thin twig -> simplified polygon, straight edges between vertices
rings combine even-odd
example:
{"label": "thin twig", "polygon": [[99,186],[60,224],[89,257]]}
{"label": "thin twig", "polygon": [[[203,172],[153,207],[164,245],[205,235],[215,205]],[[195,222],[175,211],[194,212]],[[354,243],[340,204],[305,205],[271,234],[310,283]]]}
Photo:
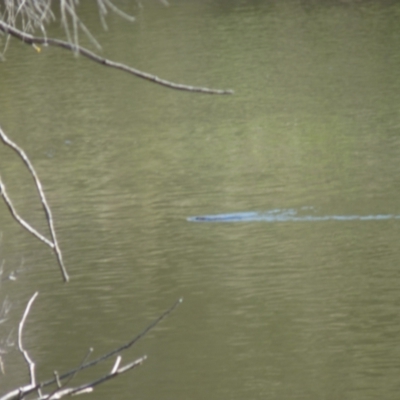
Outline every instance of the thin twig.
{"label": "thin twig", "polygon": [[20,217],[6,191],[5,185],[2,180],[0,175],[0,194],[3,198],[11,214],[18,223],[24,228],[40,240],[53,249],[54,247],[53,243],[41,234],[22,218]]}
{"label": "thin twig", "polygon": [[124,19],[133,22],[135,21],[135,17],[128,14],[124,12],[113,4],[111,1],[107,0],[98,0],[99,9],[104,11],[103,12],[104,17],[105,16],[107,12],[106,5],[116,14],[123,18]]}
{"label": "thin twig", "polygon": [[93,352],[93,348],[89,348],[88,352],[87,353],[83,359],[80,364],[80,367],[76,370],[74,374],[70,375],[69,379],[63,384],[61,382],[58,372],[55,371],[55,375],[57,386],[57,388],[46,397],[45,400],[48,400],[52,398],[56,398],[54,396],[57,392],[61,391],[63,387],[67,386],[77,374],[80,370],[79,368],[84,364],[92,353]]}
{"label": "thin twig", "polygon": [[[115,349],[108,353],[92,361],[82,365],[81,370],[85,369],[93,366],[131,347],[157,325],[166,317],[175,310],[178,305],[182,303],[183,299],[178,299],[174,304],[174,305],[167,310],[160,316],[149,325],[140,333],[136,336],[130,341],[116,349]],[[77,370],[73,370],[64,374],[59,377],[63,379],[75,372]]]}
{"label": "thin twig", "polygon": [[57,39],[49,38],[43,38],[34,36],[19,30],[0,20],[0,30],[15,37],[23,42],[32,45],[36,44],[43,45],[50,45],[63,48],[82,55],[102,65],[117,69],[134,75],[138,77],[149,81],[172,89],[193,92],[197,92],[207,94],[217,94],[221,95],[228,94],[233,94],[233,90],[228,90],[214,89],[203,87],[198,87],[176,83],[160,78],[157,76],[144,72],[128,66],[126,64],[115,62],[100,56],[85,48],[75,44]]}
{"label": "thin twig", "polygon": [[31,298],[28,303],[22,318],[19,324],[18,335],[18,345],[19,349],[23,355],[29,367],[31,383],[30,385],[34,387],[36,386],[35,367],[35,363],[33,362],[29,356],[28,352],[24,349],[22,341],[22,337],[23,329],[26,319],[29,313],[31,307],[38,294],[38,292],[36,292]]}
{"label": "thin twig", "polygon": [[[52,379],[44,382],[37,383],[36,386],[28,385],[21,387],[10,392],[1,397],[0,400],[19,400],[40,389],[53,384],[57,382],[57,389],[50,396],[40,397],[49,400],[58,399],[64,396],[75,394],[75,395],[93,390],[93,387],[133,368],[141,364],[146,359],[146,355],[129,364],[122,367],[113,368],[111,372],[101,378],[94,381],[75,388],[63,388],[59,391],[60,382],[64,379],[75,376],[77,372],[95,365],[129,348],[152,329],[173,311],[184,300],[180,299],[149,325],[138,335],[130,341],[122,346],[90,362],[84,364],[62,375],[57,374],[57,378]],[[69,378],[67,382],[71,382]]]}
{"label": "thin twig", "polygon": [[53,250],[56,256],[62,275],[64,281],[68,283],[69,277],[65,268],[61,251],[58,243],[51,210],[47,202],[45,194],[43,190],[41,182],[32,164],[23,149],[11,140],[0,127],[0,137],[4,144],[13,149],[23,161],[30,173],[33,179],[41,201],[45,214],[49,228],[52,241],[52,243],[46,239],[20,217],[18,219],[13,212],[13,207],[9,208],[11,203],[4,189],[3,183],[0,188],[4,199],[12,214],[23,227],[50,246]]}
{"label": "thin twig", "polygon": [[126,372],[136,367],[141,365],[147,358],[148,357],[144,356],[118,369],[114,372],[111,372],[100,378],[96,380],[89,383],[83,385],[72,390],[71,394],[77,394],[83,391],[96,386],[121,374]]}
{"label": "thin twig", "polygon": [[[51,8],[55,0],[5,0],[0,3],[0,19],[13,27],[19,26],[23,32],[33,32],[38,29],[42,32],[43,37],[47,37],[46,26],[52,21],[56,19],[54,14]],[[89,39],[96,47],[101,48],[99,44],[89,30],[83,23],[79,17],[77,11],[79,4],[79,0],[58,0],[61,19],[61,23],[68,41],[74,42],[77,46],[79,38],[79,29],[81,29]],[[124,12],[113,4],[111,0],[97,0],[97,4],[102,24],[105,25],[105,17],[108,12],[107,6],[113,12],[127,21],[135,21],[134,17]]]}
{"label": "thin twig", "polygon": [[122,357],[120,356],[118,356],[111,371],[111,373],[115,373],[117,371],[122,360]]}
{"label": "thin twig", "polygon": [[126,365],[95,380],[81,385],[76,387],[65,388],[57,392],[46,398],[46,400],[54,400],[59,399],[66,396],[71,396],[83,394],[92,392],[94,387],[103,383],[107,381],[140,365],[146,360],[146,356],[144,356]]}
{"label": "thin twig", "polygon": [[[61,375],[58,377],[62,380],[70,376],[75,374],[80,371],[93,366],[125,350],[126,350],[132,346],[165,318],[175,310],[178,305],[182,303],[183,299],[179,299],[167,310],[160,316],[156,319],[149,325],[140,333],[131,340],[123,345],[96,359],[95,359]],[[41,383],[41,388],[55,383],[55,379],[52,379]]]}

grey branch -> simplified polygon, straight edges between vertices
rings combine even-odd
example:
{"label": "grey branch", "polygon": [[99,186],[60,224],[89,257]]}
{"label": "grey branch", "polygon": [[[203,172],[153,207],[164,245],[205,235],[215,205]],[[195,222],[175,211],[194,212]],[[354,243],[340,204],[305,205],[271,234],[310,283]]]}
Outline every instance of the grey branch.
{"label": "grey branch", "polygon": [[34,36],[17,29],[9,25],[3,21],[0,21],[0,30],[20,40],[25,43],[32,45],[49,45],[63,48],[84,56],[102,65],[120,70],[146,80],[172,89],[193,92],[208,94],[219,94],[217,95],[233,94],[233,90],[214,89],[203,87],[199,87],[181,84],[162,79],[157,76],[139,70],[122,63],[115,62],[99,56],[91,51],[74,43],[57,39]]}
{"label": "grey branch", "polygon": [[18,335],[18,347],[28,365],[29,369],[30,379],[30,384],[21,387],[8,393],[0,398],[0,400],[12,400],[21,399],[24,397],[24,393],[29,392],[27,393],[33,392],[31,391],[40,389],[36,383],[35,368],[35,364],[30,357],[26,349],[24,348],[23,343],[22,336],[25,322],[30,311],[32,305],[38,294],[37,291],[30,299],[26,307],[23,315],[19,324]]}
{"label": "grey branch", "polygon": [[28,303],[22,318],[19,324],[18,335],[18,346],[20,351],[23,355],[28,365],[30,373],[30,377],[31,381],[30,386],[35,388],[36,384],[35,369],[35,364],[30,357],[27,351],[23,346],[22,335],[25,322],[28,315],[31,307],[39,292],[36,292],[31,298]]}
{"label": "grey branch", "polygon": [[52,400],[59,399],[66,396],[76,395],[88,393],[92,392],[95,386],[97,386],[105,382],[142,364],[146,360],[146,356],[143,356],[134,361],[111,372],[91,382],[75,387],[65,388],[55,392],[49,397],[45,397],[44,399]]}
{"label": "grey branch", "polygon": [[[67,378],[71,375],[75,374],[80,371],[93,366],[108,359],[113,356],[120,353],[125,350],[131,347],[157,325],[165,318],[175,310],[178,305],[182,303],[183,299],[179,299],[167,310],[149,325],[141,332],[131,340],[123,345],[96,359],[89,362],[83,364],[78,368],[74,369],[63,374],[58,377],[62,380]],[[55,379],[43,382],[42,386],[50,385],[55,383]]]}
{"label": "grey branch", "polygon": [[[179,299],[168,309],[149,325],[140,333],[127,343],[96,359],[89,362],[85,362],[78,367],[68,372],[61,375],[55,372],[55,378],[48,381],[34,384],[34,373],[31,372],[31,384],[23,386],[8,393],[0,397],[0,400],[20,400],[35,392],[39,392],[39,396],[36,400],[53,400],[68,396],[82,394],[92,392],[94,387],[103,383],[142,364],[146,360],[146,356],[141,357],[132,362],[120,367],[121,359],[118,355],[110,372],[99,378],[76,387],[66,387],[77,373],[87,368],[94,366],[131,347],[132,346],[171,313],[175,310],[178,305],[182,303],[182,299]],[[29,312],[31,306],[37,294],[36,292],[29,302],[20,324],[19,340],[21,337],[21,342],[20,349],[24,350],[22,346],[22,331],[25,320]],[[43,396],[39,391],[52,384],[57,384],[57,388],[49,394]],[[34,372],[34,363],[30,359],[29,366],[33,365]],[[68,379],[64,384],[61,381]]]}
{"label": "grey branch", "polygon": [[33,179],[41,201],[49,228],[52,241],[50,241],[38,232],[19,216],[5,190],[4,184],[0,181],[0,186],[1,194],[9,209],[14,218],[27,230],[36,237],[44,242],[52,248],[56,256],[65,283],[69,281],[69,277],[65,268],[61,251],[57,239],[51,210],[47,202],[45,194],[43,190],[41,182],[33,166],[25,152],[15,143],[10,139],[0,127],[0,138],[5,145],[13,149],[23,161],[30,173]]}
{"label": "grey branch", "polygon": [[4,200],[11,214],[18,223],[22,226],[28,231],[42,241],[47,245],[53,249],[54,247],[53,243],[35,229],[27,222],[22,218],[20,217],[7,193],[5,186],[0,175],[0,193]]}
{"label": "grey branch", "polygon": [[[46,27],[49,23],[55,21],[56,17],[52,10],[52,5],[54,5],[54,0],[7,0],[0,3],[0,9],[1,19],[5,21],[8,25],[15,27],[19,26],[22,31],[32,33],[36,30],[40,30],[45,38],[47,36]],[[100,48],[99,44],[78,16],[77,9],[79,5],[79,0],[58,0],[62,27],[63,27],[68,41],[78,44],[79,34],[79,30],[82,30],[85,35],[89,38],[94,45]],[[125,13],[113,4],[111,0],[96,0],[101,21],[104,27],[106,27],[105,18],[108,13],[108,7],[112,12],[129,21],[135,21],[134,17]]]}

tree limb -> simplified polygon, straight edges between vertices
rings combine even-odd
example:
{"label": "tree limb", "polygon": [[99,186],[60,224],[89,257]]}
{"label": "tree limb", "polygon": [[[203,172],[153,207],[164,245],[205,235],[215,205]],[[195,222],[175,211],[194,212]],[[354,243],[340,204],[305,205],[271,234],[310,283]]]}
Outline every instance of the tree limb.
{"label": "tree limb", "polygon": [[18,335],[18,346],[20,351],[23,355],[29,367],[31,383],[29,384],[33,387],[36,386],[35,368],[35,364],[30,357],[27,351],[27,350],[24,349],[22,340],[22,336],[23,328],[31,307],[38,294],[36,291],[29,301],[26,307],[25,311],[21,320],[19,324]]}
{"label": "tree limb", "polygon": [[[116,354],[120,353],[125,350],[131,347],[157,325],[165,318],[175,310],[178,305],[182,303],[183,299],[179,299],[167,310],[149,325],[141,332],[131,340],[123,345],[111,351],[96,359],[81,365],[80,367],[67,372],[58,377],[62,380],[79,371],[93,366],[99,363],[108,359]],[[55,383],[55,379],[43,382],[42,386],[46,386]]]}
{"label": "tree limb", "polygon": [[[57,19],[51,8],[55,0],[7,0],[0,3],[0,9],[1,19],[11,26],[16,28],[19,24],[21,30],[25,32],[33,32],[39,28],[45,38],[47,36],[46,25]],[[80,19],[76,10],[79,5],[79,0],[58,0],[61,24],[64,29],[68,41],[78,44],[79,29],[82,30],[89,39],[96,47],[100,49],[100,45]],[[132,22],[136,19],[123,11],[113,4],[111,0],[96,0],[97,5],[101,22],[104,28],[107,29],[105,18],[108,13],[108,9],[124,19]],[[71,23],[72,29],[69,28]]]}
{"label": "tree limb", "polygon": [[45,196],[41,182],[33,166],[25,152],[15,143],[10,139],[0,127],[0,138],[3,142],[6,145],[13,149],[23,161],[30,173],[33,179],[41,201],[42,206],[44,210],[52,239],[52,241],[50,241],[40,234],[18,215],[9,198],[5,190],[4,184],[0,181],[0,193],[5,201],[13,216],[20,224],[32,234],[44,242],[52,248],[56,256],[62,275],[64,281],[69,282],[69,277],[63,262],[62,254],[58,243],[54,225],[52,213]]}
{"label": "tree limb", "polygon": [[[0,397],[0,400],[20,400],[31,394],[40,390],[50,385],[56,384],[57,388],[48,395],[41,395],[39,391],[39,400],[54,400],[69,395],[74,395],[87,393],[93,390],[93,387],[98,385],[123,373],[140,365],[148,358],[144,356],[124,366],[120,367],[120,357],[117,358],[110,372],[103,376],[91,382],[75,387],[65,387],[77,373],[85,369],[93,366],[131,347],[166,317],[175,310],[175,308],[184,301],[180,299],[156,319],[141,332],[131,340],[123,345],[96,359],[89,362],[83,363],[78,367],[61,375],[55,374],[55,378],[32,385],[32,372],[31,375],[31,384],[23,386],[8,393]],[[20,325],[24,323],[32,303],[37,294],[37,292],[31,299],[27,307]],[[70,378],[63,384],[61,382],[67,378]]]}
{"label": "tree limb", "polygon": [[198,87],[176,83],[159,78],[159,77],[139,70],[128,66],[126,64],[120,63],[104,58],[81,46],[76,43],[50,38],[39,37],[26,33],[11,26],[3,21],[0,21],[0,30],[20,40],[25,43],[32,45],[49,45],[63,48],[86,57],[93,61],[105,66],[117,69],[134,75],[138,77],[149,81],[172,89],[193,92],[208,94],[217,94],[221,95],[228,94],[233,94],[233,90],[228,90],[214,89],[203,87]]}
{"label": "tree limb", "polygon": [[29,232],[42,241],[51,248],[54,249],[53,243],[41,234],[35,229],[19,215],[14,206],[6,191],[5,185],[2,180],[0,175],[0,193],[4,200],[11,214],[18,223]]}
{"label": "tree limb", "polygon": [[54,400],[59,399],[63,397],[68,396],[83,394],[92,392],[94,387],[103,383],[140,365],[145,361],[147,357],[143,356],[134,361],[107,374],[95,380],[81,385],[76,387],[72,387],[59,390],[54,393],[49,397],[45,398],[45,400]]}

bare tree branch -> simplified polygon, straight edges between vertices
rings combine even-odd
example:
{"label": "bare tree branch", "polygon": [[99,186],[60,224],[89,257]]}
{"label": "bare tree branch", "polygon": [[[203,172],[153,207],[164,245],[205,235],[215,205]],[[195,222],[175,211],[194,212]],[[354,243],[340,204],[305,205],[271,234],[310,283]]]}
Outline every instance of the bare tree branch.
{"label": "bare tree branch", "polygon": [[2,180],[0,175],[0,193],[9,209],[10,212],[16,221],[28,231],[40,240],[53,249],[54,249],[53,243],[41,234],[22,218],[20,217],[6,191],[5,185]]}
{"label": "bare tree branch", "polygon": [[[170,314],[176,309],[178,305],[182,303],[183,299],[179,299],[167,310],[149,325],[141,332],[131,340],[123,345],[96,359],[82,365],[78,368],[72,370],[60,375],[60,379],[62,380],[79,371],[93,366],[99,363],[108,359],[116,354],[120,353],[125,350],[131,347]],[[56,383],[54,379],[42,383],[42,387]]]}
{"label": "bare tree branch", "polygon": [[54,371],[55,379],[57,386],[57,388],[46,397],[45,400],[48,400],[55,397],[52,397],[58,392],[62,390],[62,388],[68,385],[81,369],[80,370],[81,367],[87,360],[92,353],[94,348],[90,348],[88,352],[85,356],[80,364],[80,367],[76,370],[74,374],[70,375],[66,382],[62,385],[59,375],[57,371]]}
{"label": "bare tree branch", "polygon": [[135,22],[135,17],[128,14],[124,12],[117,7],[109,0],[97,0],[98,5],[100,10],[102,11],[101,13],[104,17],[107,13],[107,9],[106,6],[108,6],[114,13],[127,20],[131,22]]}
{"label": "bare tree branch", "polygon": [[[102,48],[78,16],[77,9],[80,0],[59,0],[61,19],[61,23],[64,29],[67,41],[47,37],[46,25],[55,20],[55,16],[51,9],[52,0],[0,0],[0,34],[5,33],[4,47],[2,57],[12,37],[31,45],[39,52],[41,46],[54,46],[62,48],[83,56],[102,65],[122,71],[165,87],[177,90],[210,94],[232,94],[233,90],[224,90],[193,86],[172,82],[100,56],[93,52],[79,45],[79,32],[83,32],[97,48]],[[80,371],[94,366],[126,350],[132,346],[172,312],[183,301],[180,299],[136,336],[125,344],[89,362],[87,360],[90,353],[86,356],[78,367],[61,375],[54,371],[54,378],[48,381],[37,382],[35,372],[35,364],[24,347],[22,338],[25,323],[33,303],[38,295],[37,291],[29,301],[19,324],[18,335],[18,347],[24,358],[29,368],[30,383],[0,396],[0,400],[21,400],[29,395],[34,396],[38,400],[49,400],[91,392],[97,386],[140,365],[146,360],[146,356],[141,357],[121,367],[122,357],[118,355],[110,372],[90,382],[74,387],[69,384]],[[69,278],[63,262],[63,257],[57,239],[51,210],[48,204],[39,178],[33,166],[25,152],[5,134],[0,126],[0,139],[7,146],[12,148],[22,160],[32,176],[44,210],[50,233],[51,239],[46,238],[20,216],[7,193],[5,186],[0,177],[0,194],[3,198],[12,216],[26,230],[50,247],[55,253],[64,281],[68,282]],[[111,0],[96,0],[102,25],[107,30],[106,17],[109,10],[132,22],[135,18],[127,14],[115,6]],[[42,394],[42,388],[56,384],[54,391],[49,390],[49,394]],[[4,369],[0,350],[0,369],[4,374]],[[2,315],[8,313],[6,309],[0,309],[0,324]],[[42,36],[32,36],[36,30],[41,30]],[[160,0],[163,4],[168,5],[167,0]]]}
{"label": "bare tree branch", "polygon": [[8,137],[0,127],[0,138],[3,142],[6,145],[13,149],[23,161],[30,173],[33,179],[41,201],[49,227],[50,232],[52,239],[52,243],[28,224],[17,214],[10,200],[5,191],[4,184],[0,181],[1,194],[15,219],[28,231],[51,247],[55,253],[65,283],[69,281],[69,277],[63,262],[63,258],[57,239],[51,210],[47,202],[42,186],[41,182],[33,166],[25,152],[16,144],[10,139]]}
{"label": "bare tree branch", "polygon": [[9,25],[2,21],[0,21],[0,30],[20,40],[25,43],[32,45],[50,45],[63,48],[82,55],[102,65],[120,70],[146,80],[172,89],[193,92],[208,94],[219,94],[217,95],[233,94],[233,90],[228,90],[214,89],[203,87],[198,87],[176,83],[160,78],[159,77],[136,69],[128,66],[126,64],[120,63],[101,57],[89,50],[76,44],[58,39],[37,37],[19,30]]}
{"label": "bare tree branch", "polygon": [[[65,396],[82,394],[92,392],[94,387],[132,369],[140,365],[145,361],[147,357],[143,356],[121,367],[120,368],[121,356],[118,356],[110,372],[103,376],[88,383],[75,387],[65,387],[77,373],[87,368],[94,366],[99,363],[108,359],[114,355],[120,353],[132,346],[166,317],[175,310],[178,305],[182,303],[182,298],[177,301],[168,309],[130,341],[114,350],[90,362],[82,363],[79,367],[61,375],[55,372],[55,378],[48,381],[37,383],[35,381],[34,369],[35,365],[23,347],[22,342],[22,332],[24,323],[29,312],[30,308],[38,293],[34,293],[27,306],[20,324],[19,335],[19,346],[30,367],[31,384],[23,386],[8,393],[0,397],[0,400],[20,400],[35,392],[39,393],[37,400],[52,400],[59,399]],[[55,390],[46,395],[41,395],[40,390],[48,386],[55,384],[58,386]],[[69,378],[63,385],[61,381],[67,378]],[[83,359],[86,360],[87,356]]]}
{"label": "bare tree branch", "polygon": [[[78,25],[91,38],[90,33],[82,23],[77,15],[75,6],[79,3],[75,0],[60,0],[61,19],[69,41],[47,38],[45,24],[56,18],[50,8],[51,0],[7,0],[3,6],[4,10],[0,18],[0,32],[7,34],[6,47],[8,43],[8,38],[12,36],[24,42],[33,46],[39,51],[38,45],[51,45],[63,48],[84,56],[99,64],[120,70],[157,84],[173,89],[185,91],[212,94],[232,94],[233,90],[223,90],[192,86],[176,83],[162,79],[156,76],[99,56],[78,44]],[[0,127],[0,137],[3,142],[17,152],[26,165],[33,178],[43,206],[49,227],[52,240],[50,241],[19,216],[11,200],[7,194],[5,187],[0,178],[0,188],[1,194],[12,215],[21,226],[53,249],[60,267],[64,281],[68,283],[69,277],[65,268],[61,251],[57,239],[51,210],[47,203],[40,181],[29,159],[23,150],[10,140]],[[97,0],[99,11],[103,19],[107,12],[107,7],[124,18],[132,20],[134,19],[120,10],[109,0]],[[43,31],[43,37],[36,37],[26,32],[33,31],[38,27]],[[74,39],[72,44],[69,29],[69,19],[71,19],[73,27]],[[20,17],[23,30],[16,28],[18,17]],[[0,2],[0,12],[2,7]]]}
{"label": "bare tree branch", "polygon": [[38,294],[38,292],[36,292],[31,298],[28,303],[22,318],[19,324],[18,337],[18,345],[19,349],[23,355],[28,365],[30,373],[30,379],[31,381],[30,386],[35,387],[36,385],[35,368],[35,364],[30,357],[27,351],[24,349],[22,339],[23,328],[31,307]]}
{"label": "bare tree branch", "polygon": [[95,380],[81,385],[76,387],[66,388],[56,392],[49,397],[44,400],[55,400],[67,396],[77,395],[89,393],[93,391],[95,386],[97,386],[105,382],[142,364],[146,360],[146,356],[143,356],[132,362]]}
{"label": "bare tree branch", "polygon": [[76,395],[81,393],[88,389],[91,389],[96,386],[105,382],[106,381],[116,377],[121,374],[126,372],[136,367],[141,365],[147,358],[146,356],[143,356],[132,362],[122,367],[117,369],[116,371],[112,371],[104,376],[96,380],[78,387],[73,389],[71,393]]}
{"label": "bare tree branch", "polygon": [[[51,8],[55,0],[7,0],[0,3],[0,18],[9,25],[23,31],[32,33],[38,29],[42,32],[43,37],[47,37],[46,25],[57,19]],[[58,0],[60,12],[61,23],[68,41],[77,45],[79,40],[79,30],[81,30],[97,48],[102,48],[78,16],[77,9],[79,5],[79,0]],[[105,18],[108,13],[108,9],[128,21],[135,21],[134,17],[124,12],[113,4],[111,0],[96,0],[102,25],[106,28]]]}

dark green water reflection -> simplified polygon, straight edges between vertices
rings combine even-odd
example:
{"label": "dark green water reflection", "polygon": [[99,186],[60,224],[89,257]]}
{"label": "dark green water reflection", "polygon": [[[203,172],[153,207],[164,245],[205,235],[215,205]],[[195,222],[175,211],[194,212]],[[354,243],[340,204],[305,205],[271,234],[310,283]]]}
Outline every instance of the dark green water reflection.
{"label": "dark green water reflection", "polygon": [[[78,364],[90,346],[99,354],[127,340],[182,295],[185,299],[181,308],[126,356],[126,360],[145,353],[150,357],[141,369],[101,388],[92,398],[193,399],[398,399],[400,369],[399,266],[400,221],[396,220],[263,224],[192,224],[186,217],[251,210],[298,209],[309,204],[327,215],[399,215],[400,103],[399,7],[396,2],[286,1],[170,1],[170,7],[145,3],[141,12],[130,2],[124,2],[138,17],[134,26],[110,16],[109,32],[100,31],[96,13],[87,6],[85,20],[104,46],[104,55],[180,83],[235,89],[235,96],[215,97],[169,91],[115,71],[111,71],[57,49],[44,49],[40,55],[29,47],[13,42],[5,63],[0,64],[0,124],[31,156],[53,207],[60,241],[72,281],[63,286],[51,253],[13,223],[4,205],[0,205],[1,254],[7,269],[15,268],[24,256],[25,270],[16,282],[1,286],[16,306],[8,327],[15,325],[28,298],[36,290],[41,291],[26,329],[26,343],[38,365],[40,378]],[[40,229],[46,226],[28,176],[14,155],[0,146],[1,174],[21,213]],[[2,387],[25,381],[27,372],[16,351],[4,358],[8,370],[19,370],[13,377],[0,378]]]}

